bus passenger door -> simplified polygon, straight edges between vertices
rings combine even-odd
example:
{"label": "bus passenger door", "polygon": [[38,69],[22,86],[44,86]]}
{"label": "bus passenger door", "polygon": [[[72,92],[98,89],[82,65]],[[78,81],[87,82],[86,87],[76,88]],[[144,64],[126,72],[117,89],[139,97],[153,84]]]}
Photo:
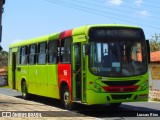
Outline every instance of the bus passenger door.
{"label": "bus passenger door", "polygon": [[16,89],[16,56],[17,54],[16,53],[12,53],[13,58],[12,61],[12,89]]}
{"label": "bus passenger door", "polygon": [[73,100],[78,101],[76,100],[81,100],[82,96],[81,97],[82,93],[82,84],[81,79],[82,81],[81,75],[82,77],[81,72],[82,74],[81,70],[82,72],[81,61],[81,45],[80,43],[76,43],[75,45],[74,43],[72,50],[73,50],[72,55],[72,68],[73,72],[72,74],[73,78],[72,79],[73,95]]}

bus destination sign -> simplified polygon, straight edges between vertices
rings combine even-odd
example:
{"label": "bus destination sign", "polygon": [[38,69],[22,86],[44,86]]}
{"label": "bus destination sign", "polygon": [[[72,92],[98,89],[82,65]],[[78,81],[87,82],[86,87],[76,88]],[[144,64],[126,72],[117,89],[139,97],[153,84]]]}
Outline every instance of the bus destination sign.
{"label": "bus destination sign", "polygon": [[94,37],[130,37],[139,38],[140,36],[140,31],[136,30],[122,29],[111,29],[113,30],[105,29],[98,29],[94,30],[93,34],[94,32]]}

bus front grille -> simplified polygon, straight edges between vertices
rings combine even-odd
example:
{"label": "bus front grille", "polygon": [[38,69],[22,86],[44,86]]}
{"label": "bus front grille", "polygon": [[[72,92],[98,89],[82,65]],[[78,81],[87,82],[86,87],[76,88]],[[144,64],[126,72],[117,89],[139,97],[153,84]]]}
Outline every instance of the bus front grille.
{"label": "bus front grille", "polygon": [[132,95],[133,94],[129,94],[125,95],[111,95],[112,99],[116,100],[123,99],[130,99]]}
{"label": "bus front grille", "polygon": [[124,81],[102,81],[103,83],[109,86],[131,86],[136,84],[136,83],[140,81],[141,80],[126,80]]}

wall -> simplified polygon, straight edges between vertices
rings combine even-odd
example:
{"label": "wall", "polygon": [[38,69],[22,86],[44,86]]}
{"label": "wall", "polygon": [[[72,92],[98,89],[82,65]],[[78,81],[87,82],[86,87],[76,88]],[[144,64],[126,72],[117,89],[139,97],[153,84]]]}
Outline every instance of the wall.
{"label": "wall", "polygon": [[149,94],[149,99],[152,100],[160,100],[160,63],[150,63],[149,66],[149,85],[150,89]]}

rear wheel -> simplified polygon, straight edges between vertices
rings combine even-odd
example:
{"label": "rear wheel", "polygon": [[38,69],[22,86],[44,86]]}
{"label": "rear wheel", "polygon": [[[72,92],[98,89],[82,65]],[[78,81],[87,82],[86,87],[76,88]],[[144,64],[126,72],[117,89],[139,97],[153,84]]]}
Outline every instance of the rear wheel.
{"label": "rear wheel", "polygon": [[69,109],[69,110],[73,109],[73,104],[71,100],[70,99],[70,94],[69,90],[67,86],[63,87],[63,88],[61,96],[62,101],[62,105],[65,109]]}
{"label": "rear wheel", "polygon": [[22,98],[24,99],[28,99],[29,97],[27,86],[25,81],[23,81],[22,84],[21,88],[22,90]]}

